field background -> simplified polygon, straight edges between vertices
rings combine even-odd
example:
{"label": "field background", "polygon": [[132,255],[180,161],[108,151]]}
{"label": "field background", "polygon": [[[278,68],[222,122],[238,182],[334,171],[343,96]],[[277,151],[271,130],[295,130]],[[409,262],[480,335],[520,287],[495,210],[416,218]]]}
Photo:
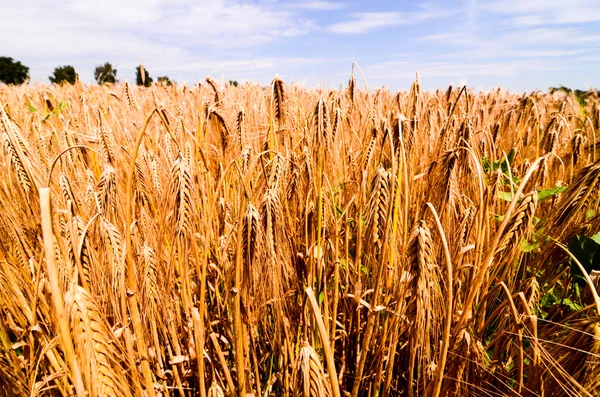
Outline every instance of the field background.
{"label": "field background", "polygon": [[345,90],[325,91],[288,86],[277,77],[270,87],[220,85],[210,79],[195,86],[134,87],[127,84],[0,87],[0,286],[0,394],[8,396],[227,396],[392,396],[396,395],[517,396],[600,395],[600,300],[594,286],[600,263],[600,221],[598,216],[600,100],[595,92],[576,96],[570,92],[515,94],[499,89],[479,94],[463,87],[423,93],[417,80],[408,93],[360,89],[353,76]]}

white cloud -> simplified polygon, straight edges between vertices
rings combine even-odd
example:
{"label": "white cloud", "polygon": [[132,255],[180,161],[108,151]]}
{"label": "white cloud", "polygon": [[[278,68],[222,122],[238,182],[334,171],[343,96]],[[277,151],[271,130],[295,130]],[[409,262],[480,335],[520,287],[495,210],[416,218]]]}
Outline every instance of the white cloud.
{"label": "white cloud", "polygon": [[428,4],[422,4],[418,11],[405,12],[397,11],[373,12],[358,12],[349,14],[349,19],[328,26],[328,31],[340,34],[353,34],[366,33],[376,29],[393,26],[406,25],[412,25],[437,18],[454,14],[456,10],[448,10],[438,7],[434,7]]}
{"label": "white cloud", "polygon": [[463,46],[467,46],[472,45],[477,41],[477,37],[473,35],[460,32],[444,32],[446,33],[434,34],[428,35],[420,37],[419,40],[431,42],[435,42],[442,43],[446,45]]}
{"label": "white cloud", "polygon": [[288,5],[288,7],[293,9],[316,10],[325,11],[336,10],[340,9],[345,8],[345,4],[339,2],[325,1],[307,1],[305,2],[301,2]]}
{"label": "white cloud", "polygon": [[209,44],[228,47],[258,44],[275,39],[280,35],[297,35],[309,33],[314,27],[310,22],[289,11],[284,11],[255,4],[227,2],[220,0],[215,0],[190,7],[186,7],[172,13],[168,13],[161,24],[152,27],[151,32],[159,32],[164,35],[176,35],[177,39],[197,44]]}
{"label": "white cloud", "polygon": [[[81,41],[80,36],[98,39],[89,43],[89,49],[97,52],[104,37],[114,37],[116,42],[108,49],[117,51],[128,44],[127,36],[133,36],[138,42],[161,43],[168,46],[178,45],[184,47],[206,45],[230,48],[255,46],[284,37],[304,35],[318,28],[313,22],[292,11],[264,3],[254,3],[231,0],[214,0],[197,3],[191,0],[180,0],[172,3],[165,0],[131,0],[127,1],[113,0],[83,0],[54,3],[43,0],[39,3],[32,0],[25,0],[18,5],[3,10],[3,22],[0,26],[0,33],[5,37],[12,37],[7,46],[30,47],[40,40],[53,42],[52,51],[69,52],[69,40]],[[80,47],[71,52],[79,54]],[[118,44],[124,38],[124,45]]]}
{"label": "white cloud", "polygon": [[99,1],[91,0],[77,0],[75,1],[67,1],[61,6],[56,7],[71,17],[83,18],[83,19],[100,23],[105,26],[126,26],[128,25],[132,27],[136,25],[155,22],[161,18],[161,0],[130,0],[126,1],[106,0]]}
{"label": "white cloud", "polygon": [[545,77],[538,78],[535,82],[530,81],[528,85],[522,84],[533,76],[564,75],[566,70],[571,70],[572,66],[568,62],[560,63],[549,63],[533,59],[502,61],[486,61],[480,62],[463,59],[457,60],[433,60],[422,59],[418,60],[376,63],[361,66],[371,85],[384,84],[408,89],[415,78],[415,72],[418,71],[424,89],[434,90],[452,84],[464,84],[477,86],[481,89],[488,89],[502,85],[509,85],[510,89],[519,91],[525,87],[530,88],[545,88],[549,86]]}
{"label": "white cloud", "polygon": [[465,63],[440,61],[438,62],[410,62],[399,64],[394,62],[378,64],[364,68],[367,75],[373,78],[387,78],[391,79],[413,77],[417,69],[421,78],[444,77],[467,78],[475,76],[499,76],[512,75],[516,73],[517,68],[507,63],[494,62],[486,63]]}
{"label": "white cloud", "polygon": [[507,34],[505,37],[509,37],[516,43],[536,44],[541,45],[548,46],[565,45],[571,47],[575,45],[587,43],[597,43],[600,39],[600,33],[589,34],[578,28],[556,27],[551,28],[539,28],[529,29]]}
{"label": "white cloud", "polygon": [[349,34],[365,33],[375,29],[385,27],[409,23],[407,15],[399,12],[364,12],[351,14],[352,19],[329,26],[329,31],[334,33]]}
{"label": "white cloud", "polygon": [[305,35],[317,29],[316,24],[295,11],[274,3],[245,0],[215,0],[198,2],[191,0],[167,1],[163,0],[71,0],[57,3],[46,0],[25,0],[19,4],[7,5],[3,10],[3,22],[0,26],[0,34],[7,39],[3,42],[2,53],[22,61],[31,67],[31,78],[45,81],[55,66],[68,64],[75,65],[83,81],[93,82],[93,67],[108,60],[119,70],[119,76],[131,79],[134,68],[141,60],[151,70],[162,70],[162,74],[180,74],[181,78],[190,79],[191,72],[184,64],[196,64],[197,78],[202,78],[213,69],[209,66],[201,67],[206,59],[211,59],[214,67],[220,57],[225,63],[246,58],[248,53],[266,43],[284,41],[290,38]]}
{"label": "white cloud", "polygon": [[509,55],[513,57],[528,58],[559,58],[572,57],[582,55],[587,53],[588,51],[584,49],[566,50],[535,50],[532,49],[528,50],[520,50],[512,51]]}
{"label": "white cloud", "polygon": [[462,38],[464,35],[460,33],[456,32],[446,32],[446,33],[427,35],[420,38],[421,40],[434,41],[443,41],[452,40],[458,38]]}
{"label": "white cloud", "polygon": [[510,15],[514,16],[513,22],[517,25],[527,25],[525,26],[548,24],[568,24],[596,22],[600,21],[600,3],[596,0],[570,0],[567,4],[562,0],[496,0],[482,5],[482,9],[492,12]]}
{"label": "white cloud", "polygon": [[[211,73],[215,79],[225,76],[239,81],[250,80],[268,83],[276,73],[297,81],[331,83],[334,88],[347,81],[351,62],[356,59],[364,68],[367,78],[383,84],[413,82],[415,69],[428,81],[443,82],[445,78],[495,81],[507,76],[519,77],[529,72],[529,77],[544,79],[544,71],[577,70],[582,73],[563,73],[578,81],[591,80],[600,54],[600,33],[597,26],[583,23],[600,21],[600,0],[570,0],[568,7],[557,0],[491,0],[487,2],[464,0],[461,6],[449,10],[440,4],[419,4],[417,10],[393,4],[386,12],[372,12],[374,6],[367,2],[345,2],[339,0],[169,0],[67,0],[56,2],[48,0],[23,0],[19,3],[3,1],[0,33],[4,39],[0,55],[12,56],[30,67],[33,79],[45,82],[55,66],[69,64],[74,65],[84,82],[93,83],[93,68],[108,60],[117,68],[119,78],[133,79],[135,67],[142,61],[153,77],[167,75],[180,82],[194,82]],[[389,40],[389,48],[403,48],[406,53],[396,56],[376,51],[367,44],[356,44],[352,34],[370,33],[369,42]],[[397,30],[402,26],[410,26],[399,35],[377,29]],[[525,80],[522,85],[535,84]]]}
{"label": "white cloud", "polygon": [[600,48],[597,44],[600,40],[600,34],[594,33],[588,33],[579,28],[563,26],[543,27],[530,27],[518,29],[503,30],[495,26],[487,30],[483,29],[476,30],[475,33],[461,31],[440,33],[422,36],[419,40],[434,43],[438,46],[442,46],[444,55],[448,59],[461,58],[471,60],[505,60],[531,58],[542,58],[560,61],[567,57],[580,57],[600,53]]}
{"label": "white cloud", "polygon": [[520,26],[533,26],[542,25],[546,22],[544,16],[540,15],[530,14],[526,14],[528,15],[519,15],[515,16],[513,20],[515,25]]}

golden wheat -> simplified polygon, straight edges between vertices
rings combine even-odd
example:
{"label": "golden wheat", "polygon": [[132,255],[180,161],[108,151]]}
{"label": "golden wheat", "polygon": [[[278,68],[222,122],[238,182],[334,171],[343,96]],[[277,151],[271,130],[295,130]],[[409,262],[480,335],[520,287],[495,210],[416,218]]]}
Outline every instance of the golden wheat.
{"label": "golden wheat", "polygon": [[353,67],[348,86],[345,90],[305,90],[276,76],[268,87],[251,84],[223,89],[209,76],[204,84],[139,87],[128,85],[0,86],[0,209],[0,396],[103,396],[256,396],[531,395],[594,395],[598,393],[598,323],[596,303],[597,238],[600,227],[600,143],[596,137],[600,123],[600,97],[591,93],[579,101],[572,92],[515,94],[498,89],[482,94],[461,86],[430,92],[423,89],[418,78],[407,92],[359,89]]}

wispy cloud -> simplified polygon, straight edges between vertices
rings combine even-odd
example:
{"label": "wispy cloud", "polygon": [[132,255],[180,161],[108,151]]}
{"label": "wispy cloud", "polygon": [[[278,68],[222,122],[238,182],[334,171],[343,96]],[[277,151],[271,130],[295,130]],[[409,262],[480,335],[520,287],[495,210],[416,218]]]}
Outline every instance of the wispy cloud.
{"label": "wispy cloud", "polygon": [[439,77],[453,77],[466,79],[471,76],[493,76],[512,75],[516,72],[516,68],[506,64],[498,62],[470,63],[462,63],[454,62],[439,61],[435,62],[388,62],[364,67],[366,73],[372,78],[383,78],[392,80],[398,78],[413,77],[417,70],[422,78]]}
{"label": "wispy cloud", "polygon": [[[571,67],[566,63],[547,65],[534,59],[529,60],[509,61],[486,61],[480,62],[464,60],[447,61],[443,60],[435,61],[395,61],[367,65],[363,65],[363,70],[371,82],[393,86],[399,82],[407,82],[414,81],[416,71],[418,71],[421,81],[435,88],[443,88],[443,84],[454,84],[474,86],[479,89],[486,90],[503,85],[507,82],[518,80],[528,77],[533,70],[538,74],[562,74]],[[531,85],[530,88],[546,88],[551,80],[547,80],[543,85]],[[519,90],[520,88],[512,87]]]}
{"label": "wispy cloud", "polygon": [[418,40],[421,41],[440,43],[447,45],[458,46],[468,46],[472,45],[476,41],[476,37],[462,32],[444,32],[446,33],[435,34],[431,34],[420,37]]}
{"label": "wispy cloud", "polygon": [[366,12],[364,13],[357,13],[351,14],[351,19],[343,22],[336,23],[328,27],[330,32],[348,34],[365,33],[374,29],[406,23],[405,19],[401,13],[397,12],[388,13],[384,12]]}
{"label": "wispy cloud", "polygon": [[522,58],[552,58],[563,59],[567,57],[575,57],[592,54],[600,53],[600,34],[588,33],[579,28],[563,26],[556,26],[552,27],[525,27],[508,31],[497,31],[474,34],[461,31],[450,32],[421,36],[419,40],[443,45],[445,50],[444,55],[449,58],[458,57],[477,60],[494,59],[508,60]]}
{"label": "wispy cloud", "polygon": [[292,9],[311,10],[326,11],[343,9],[347,6],[342,2],[322,1],[307,1],[305,2],[301,2],[289,4],[288,7]]}
{"label": "wispy cloud", "polygon": [[[27,36],[34,35],[23,28],[23,22],[27,21],[27,28],[36,31],[42,31],[36,41],[32,36],[28,41],[28,45],[36,46],[39,42],[62,43],[70,44],[71,40],[80,41],[78,37],[82,35],[90,39],[95,38],[101,41],[107,37],[115,37],[115,46],[109,48],[118,51],[120,38],[128,35],[136,37],[138,41],[164,44],[175,43],[179,46],[211,45],[229,48],[255,46],[284,37],[293,37],[307,34],[317,28],[314,22],[292,11],[268,4],[226,0],[214,0],[197,4],[190,0],[180,0],[171,4],[158,0],[135,0],[123,2],[116,0],[65,2],[58,6],[41,6],[34,0],[25,0],[17,6],[10,7],[2,12],[6,18],[0,26],[0,32],[6,37],[13,36],[16,31]],[[58,52],[73,50],[78,54],[80,49],[69,45],[51,45],[52,50]],[[91,42],[87,46],[99,48],[97,43]],[[10,40],[20,45],[19,40]],[[144,51],[145,45],[138,49]],[[10,47],[12,43],[5,43]]]}
{"label": "wispy cloud", "polygon": [[142,60],[149,66],[156,64],[177,74],[182,63],[199,63],[206,58],[206,52],[225,58],[245,56],[239,52],[274,42],[307,35],[318,28],[315,22],[296,11],[280,7],[275,3],[252,3],[241,0],[215,0],[200,3],[190,0],[181,0],[168,4],[160,0],[132,0],[124,2],[117,0],[63,2],[56,6],[31,0],[25,0],[21,3],[7,6],[3,11],[5,18],[0,27],[0,35],[14,38],[3,43],[2,53],[25,61],[31,65],[31,74],[34,79],[46,79],[53,66],[66,63],[76,65],[82,79],[91,80],[93,68],[96,64],[109,60],[116,64],[120,70],[131,69]]}
{"label": "wispy cloud", "polygon": [[[503,83],[513,87],[542,87],[550,81],[584,88],[593,83],[599,85],[597,70],[600,48],[600,0],[570,0],[568,6],[558,0],[464,0],[448,9],[447,0],[406,1],[386,0],[371,2],[332,0],[213,0],[209,1],[187,0],[71,0],[60,2],[45,0],[23,0],[3,4],[0,34],[7,39],[3,41],[0,55],[12,56],[29,66],[32,79],[45,82],[55,66],[73,64],[84,82],[93,82],[93,67],[109,60],[119,71],[119,78],[133,79],[135,67],[141,60],[153,76],[166,75],[180,82],[194,82],[208,75],[268,83],[276,73],[290,79],[332,88],[346,83],[352,61],[358,61],[372,84],[388,84],[396,89],[409,86],[416,70],[420,71],[424,87],[434,88],[455,80],[491,85]],[[393,48],[402,48],[403,54],[393,54]]]}
{"label": "wispy cloud", "polygon": [[306,34],[315,28],[314,23],[293,12],[263,5],[259,3],[247,3],[219,0],[178,8],[172,11],[165,11],[165,17],[161,24],[154,25],[148,31],[149,35],[158,32],[165,36],[175,36],[180,42],[194,44],[209,44],[228,47],[240,47],[259,44],[273,40],[280,36],[294,36]]}
{"label": "wispy cloud", "polygon": [[561,0],[496,0],[483,5],[482,9],[492,12],[515,16],[513,22],[517,25],[523,25],[527,26],[549,24],[567,24],[596,22],[600,21],[600,3],[596,0],[572,0],[567,3]]}
{"label": "wispy cloud", "polygon": [[341,34],[352,34],[367,33],[373,30],[393,26],[414,24],[432,19],[442,15],[429,10],[424,10],[417,12],[369,12],[353,13],[349,15],[351,19],[341,22],[332,24],[327,28],[331,32]]}

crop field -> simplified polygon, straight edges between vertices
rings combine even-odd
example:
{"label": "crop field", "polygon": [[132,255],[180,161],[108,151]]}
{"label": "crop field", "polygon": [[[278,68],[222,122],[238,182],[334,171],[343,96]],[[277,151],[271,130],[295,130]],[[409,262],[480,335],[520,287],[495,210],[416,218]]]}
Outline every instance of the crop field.
{"label": "crop field", "polygon": [[0,86],[0,396],[256,396],[600,396],[600,215],[600,99],[595,91],[580,95],[569,92],[510,93],[500,89],[480,93],[462,86],[426,93],[417,79],[406,92],[370,89],[353,76],[341,90],[306,89],[275,78],[270,86],[220,84],[209,78],[194,86],[155,84],[147,88],[127,84]]}

